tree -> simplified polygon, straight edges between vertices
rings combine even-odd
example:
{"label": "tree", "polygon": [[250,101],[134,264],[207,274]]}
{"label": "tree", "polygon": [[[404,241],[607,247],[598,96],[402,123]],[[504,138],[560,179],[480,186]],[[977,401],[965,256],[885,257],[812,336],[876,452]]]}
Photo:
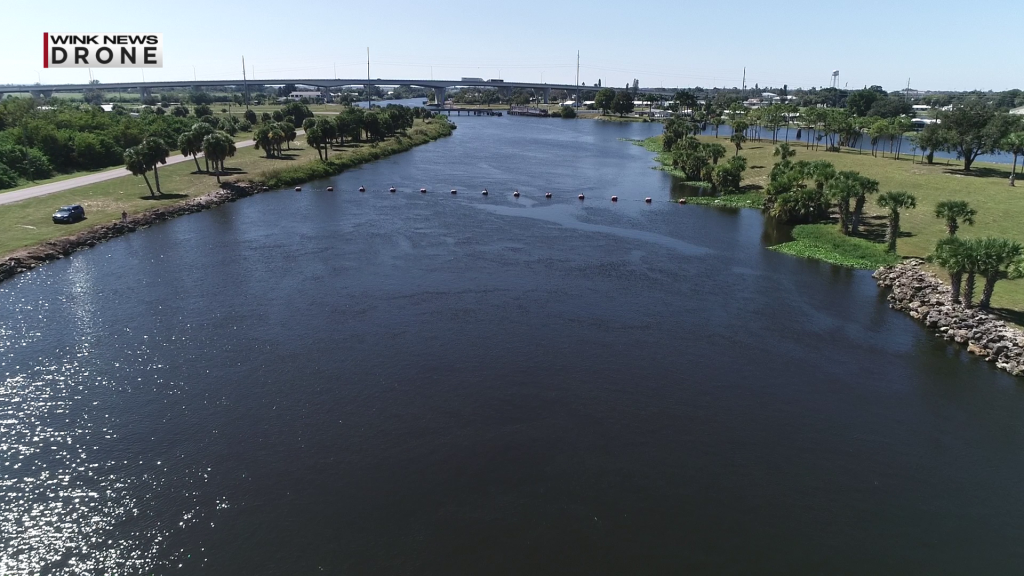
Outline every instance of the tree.
{"label": "tree", "polygon": [[561,108],[561,117],[563,118],[572,119],[577,117],[577,113],[576,113],[575,109],[570,106],[563,105]]}
{"label": "tree", "polygon": [[257,117],[256,112],[250,109],[247,109],[244,114],[244,119],[252,124],[257,124]]}
{"label": "tree", "polygon": [[851,227],[851,233],[855,235],[859,233],[859,227],[867,197],[878,192],[880,185],[878,181],[868,177],[858,174],[856,182],[858,189],[858,193],[855,198]]}
{"label": "tree", "polygon": [[321,160],[325,160],[320,148],[325,146],[325,139],[319,126],[314,125],[305,130],[307,144],[313,147],[317,150],[318,156]]}
{"label": "tree", "polygon": [[284,133],[288,148],[290,151],[290,144],[295,140],[297,136],[297,132],[295,127],[292,123],[288,122],[283,122],[278,125]]}
{"label": "tree", "polygon": [[1015,132],[1006,136],[1001,143],[1001,148],[1006,151],[1012,154],[1014,158],[1009,181],[1010,186],[1015,186],[1015,181],[1017,162],[1018,156],[1024,154],[1024,132]]}
{"label": "tree", "polygon": [[788,143],[784,143],[776,146],[773,153],[773,157],[779,157],[783,161],[790,159],[796,155],[796,151]]}
{"label": "tree", "polygon": [[847,108],[854,116],[863,117],[867,116],[873,105],[883,93],[872,89],[864,89],[853,92],[849,95],[846,101]]}
{"label": "tree", "polygon": [[878,197],[877,202],[879,206],[889,211],[888,218],[887,238],[888,248],[890,252],[895,253],[898,235],[900,231],[900,210],[907,210],[916,208],[916,197],[908,192],[902,191],[890,191],[882,194]]}
{"label": "tree", "polygon": [[162,139],[155,137],[148,137],[139,145],[144,159],[154,172],[154,176],[157,193],[162,195],[159,179],[158,170],[158,164],[166,164],[166,160],[170,153],[169,149]]}
{"label": "tree", "polygon": [[149,189],[151,197],[156,196],[146,174],[151,168],[146,161],[144,151],[138,146],[125,149],[124,156],[125,167],[131,172],[133,176],[137,176],[142,175]]}
{"label": "tree", "polygon": [[970,207],[967,201],[959,200],[945,200],[938,203],[935,208],[935,217],[941,219],[945,219],[948,235],[951,237],[955,236],[959,227],[960,221],[969,225],[974,225],[974,218],[977,214],[976,210]]}
{"label": "tree", "polygon": [[839,217],[840,229],[843,235],[849,235],[852,221],[851,201],[861,192],[858,183],[859,173],[844,171],[839,173],[827,183],[827,194],[836,204]]}
{"label": "tree", "polygon": [[1024,253],[1024,246],[1018,242],[1001,238],[986,238],[976,241],[979,252],[979,259],[980,263],[979,272],[985,279],[982,295],[978,307],[985,310],[989,309],[996,282],[1010,276],[1011,270],[1015,273],[1017,264]]}
{"label": "tree", "polygon": [[610,88],[603,88],[598,91],[595,97],[594,103],[597,108],[601,110],[602,114],[606,114],[612,110],[614,101],[616,96],[615,91]]}
{"label": "tree", "polygon": [[[190,132],[193,133],[194,142],[196,143],[197,148],[201,149],[203,140],[215,131],[213,127],[206,123],[202,122],[197,122],[192,125]],[[209,159],[204,158],[204,162],[207,172],[209,172]]]}
{"label": "tree", "polygon": [[224,160],[234,155],[236,148],[233,140],[228,134],[219,131],[211,134],[205,137],[202,143],[202,147],[205,157],[209,158],[214,164],[216,171],[215,173],[218,183],[220,183],[220,176],[224,169]]}
{"label": "tree", "polygon": [[266,158],[271,158],[274,153],[273,144],[271,138],[271,129],[269,125],[265,124],[257,128],[253,135],[254,145],[255,149],[264,151]]}
{"label": "tree", "polygon": [[615,96],[612,105],[612,110],[621,117],[625,114],[633,112],[634,108],[634,104],[633,99],[629,92],[625,91],[618,91]]}
{"label": "tree", "polygon": [[198,104],[193,108],[193,112],[196,117],[200,118],[208,116],[212,116],[212,109],[209,105],[205,104]]}
{"label": "tree", "polygon": [[992,152],[996,149],[1004,134],[999,134],[999,124],[996,120],[996,113],[989,105],[979,100],[972,99],[946,112],[940,113],[939,117],[946,145],[958,154],[963,161],[965,171],[970,171],[973,163],[979,155]]}
{"label": "tree", "polygon": [[194,160],[198,172],[202,172],[197,157],[202,150],[201,140],[197,142],[195,133],[190,131],[180,135],[178,141],[178,148],[182,155],[186,156],[192,156]]}
{"label": "tree", "polygon": [[189,109],[182,105],[177,105],[171,109],[172,116],[183,118],[189,116]]}
{"label": "tree", "polygon": [[928,257],[929,261],[934,263],[946,270],[950,277],[951,293],[951,301],[955,304],[960,304],[963,276],[968,267],[966,252],[967,241],[953,236],[950,236],[939,240],[933,253]]}
{"label": "tree", "polygon": [[730,142],[734,145],[736,150],[734,155],[738,155],[738,153],[742,148],[743,143],[745,143],[747,139],[745,135],[741,132],[734,132],[730,137]]}

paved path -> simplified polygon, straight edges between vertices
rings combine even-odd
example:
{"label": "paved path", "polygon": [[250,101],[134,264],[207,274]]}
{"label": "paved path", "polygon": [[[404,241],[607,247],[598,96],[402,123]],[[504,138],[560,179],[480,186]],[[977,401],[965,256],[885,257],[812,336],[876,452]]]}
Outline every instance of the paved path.
{"label": "paved path", "polygon": [[[0,193],[0,205],[8,204],[32,198],[46,195],[130,175],[130,171],[124,168],[113,169],[51,183],[39,185],[8,192]],[[193,160],[181,154],[167,157],[166,165],[170,165]],[[255,142],[250,139],[234,143],[237,148],[252,146]],[[303,130],[297,130],[297,136],[305,135]]]}

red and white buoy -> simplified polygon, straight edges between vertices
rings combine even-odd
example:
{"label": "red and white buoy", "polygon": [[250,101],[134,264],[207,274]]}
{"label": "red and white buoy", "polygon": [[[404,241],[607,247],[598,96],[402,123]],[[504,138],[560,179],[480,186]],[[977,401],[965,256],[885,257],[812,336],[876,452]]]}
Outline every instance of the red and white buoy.
{"label": "red and white buoy", "polygon": [[394,193],[396,192],[396,188],[392,186],[391,188],[390,186],[389,192]]}
{"label": "red and white buoy", "polygon": [[552,193],[549,192],[545,194],[545,198],[552,198]]}
{"label": "red and white buoy", "polygon": [[359,188],[359,192],[365,192],[365,187],[361,186]]}
{"label": "red and white buoy", "polygon": [[585,198],[584,194],[579,194],[578,197],[579,200],[584,200]]}
{"label": "red and white buoy", "polygon": [[646,197],[644,201],[646,202],[644,203],[651,203],[652,201],[653,200],[649,197]]}
{"label": "red and white buoy", "polygon": [[457,194],[457,190],[456,189],[452,189],[451,192],[451,194]]}
{"label": "red and white buoy", "polygon": [[332,186],[328,186],[326,189],[326,191],[331,192],[334,190]]}
{"label": "red and white buoy", "polygon": [[517,190],[515,190],[513,194],[514,197],[518,198],[520,195],[519,191]]}
{"label": "red and white buoy", "polygon": [[618,201],[618,197],[616,196],[612,196],[611,199],[611,201],[616,202]]}
{"label": "red and white buoy", "polygon": [[485,189],[483,190],[482,190],[481,194],[485,196],[488,195],[488,191]]}
{"label": "red and white buoy", "polygon": [[684,205],[687,204],[687,200],[685,198],[681,198],[678,202],[680,205]]}
{"label": "red and white buoy", "polygon": [[420,191],[422,193],[426,193],[427,191],[427,189],[425,188],[421,188]]}
{"label": "red and white buoy", "polygon": [[300,186],[296,186],[295,189],[296,193],[297,192],[301,191],[301,187]]}

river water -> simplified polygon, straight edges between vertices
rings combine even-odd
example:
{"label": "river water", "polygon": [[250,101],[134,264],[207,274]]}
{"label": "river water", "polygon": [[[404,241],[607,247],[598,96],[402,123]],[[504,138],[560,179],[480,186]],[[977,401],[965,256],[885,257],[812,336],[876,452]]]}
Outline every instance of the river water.
{"label": "river water", "polygon": [[613,574],[638,573],[1019,574],[1024,568],[1024,396],[1020,382],[951,347],[887,305],[868,274],[777,254],[763,248],[786,234],[765,225],[760,212],[670,204],[674,183],[654,166],[649,152],[620,139],[653,136],[662,125],[463,116],[454,136],[293,191],[270,192],[119,238],[0,284],[0,574]]}

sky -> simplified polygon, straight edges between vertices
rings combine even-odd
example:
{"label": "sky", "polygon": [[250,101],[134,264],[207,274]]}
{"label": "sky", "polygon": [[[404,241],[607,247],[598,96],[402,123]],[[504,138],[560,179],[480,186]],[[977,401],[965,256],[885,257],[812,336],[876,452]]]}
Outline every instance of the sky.
{"label": "sky", "polygon": [[99,81],[241,79],[243,55],[250,78],[364,78],[369,47],[372,78],[458,79],[462,77],[502,78],[509,81],[575,83],[577,50],[580,54],[580,82],[623,87],[635,78],[645,87],[740,87],[745,67],[747,86],[828,87],[832,70],[840,70],[840,85],[853,89],[876,84],[892,91],[910,87],[921,90],[1001,90],[1024,87],[1024,66],[1020,65],[1019,0],[987,0],[979,4],[934,0],[791,1],[737,0],[730,2],[665,1],[641,2],[520,0],[514,3],[484,3],[461,0],[427,2],[406,0],[291,2],[259,0],[211,5],[168,2],[50,0],[44,4],[6,1],[0,12],[0,84],[89,82],[88,69],[43,69],[42,32],[81,33],[164,33],[163,69],[92,69]]}

